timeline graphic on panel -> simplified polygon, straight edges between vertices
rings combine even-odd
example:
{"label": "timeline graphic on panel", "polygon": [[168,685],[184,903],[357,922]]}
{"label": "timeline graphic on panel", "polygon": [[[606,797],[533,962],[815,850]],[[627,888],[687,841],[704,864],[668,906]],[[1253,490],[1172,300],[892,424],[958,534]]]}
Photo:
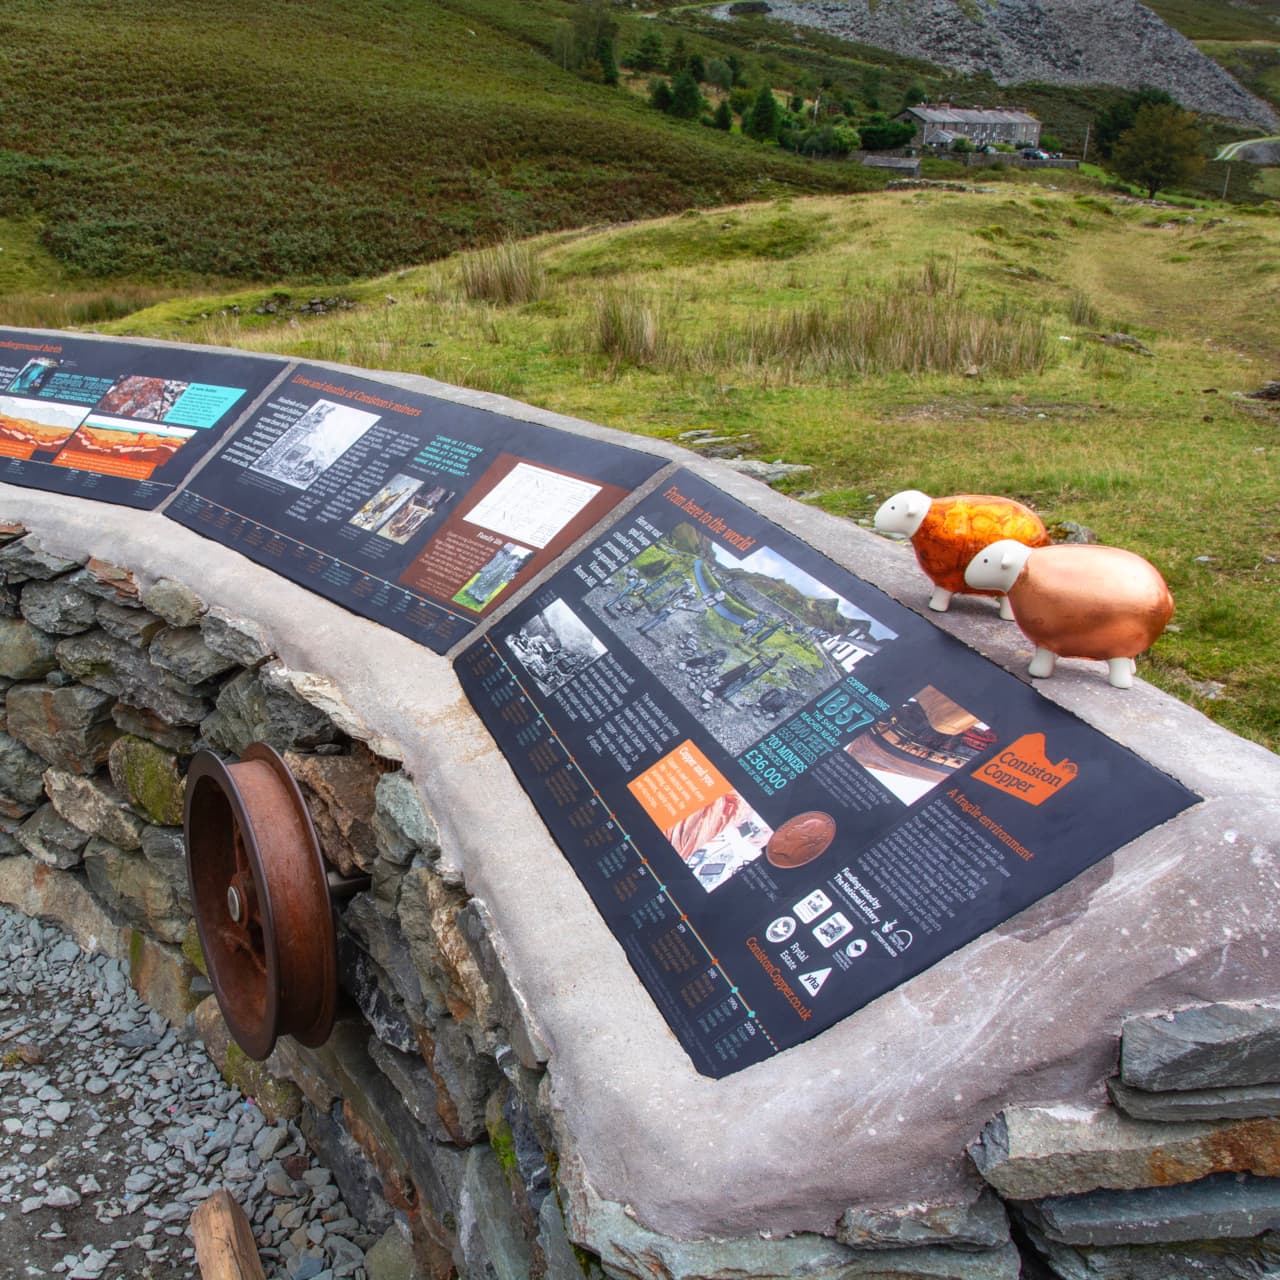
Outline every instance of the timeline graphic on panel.
{"label": "timeline graphic on panel", "polygon": [[700,479],[682,471],[462,653],[454,664],[460,681],[698,1071],[719,1078],[808,1039],[1062,885],[1101,858],[1197,801],[1195,795],[925,620]]}
{"label": "timeline graphic on panel", "polygon": [[522,583],[538,572],[664,464],[653,455],[317,367],[303,365],[289,375],[234,438],[169,506],[164,514],[301,584],[443,653]]}
{"label": "timeline graphic on panel", "polygon": [[168,497],[262,391],[287,367],[284,360],[29,333],[0,328],[0,481],[150,510]]}

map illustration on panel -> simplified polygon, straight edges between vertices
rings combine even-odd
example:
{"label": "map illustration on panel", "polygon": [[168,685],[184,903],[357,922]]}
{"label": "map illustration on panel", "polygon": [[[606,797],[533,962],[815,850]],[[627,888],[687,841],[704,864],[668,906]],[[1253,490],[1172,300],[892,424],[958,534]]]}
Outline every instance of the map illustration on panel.
{"label": "map illustration on panel", "polygon": [[0,481],[151,510],[168,497],[286,365],[282,360],[102,341],[0,330]]}
{"label": "map illustration on panel", "polygon": [[701,1073],[722,1077],[806,1040],[1000,923],[1197,799],[1190,792],[884,594],[705,482],[681,472],[456,658],[459,679],[675,1034]]}
{"label": "map illustration on panel", "polygon": [[240,432],[169,506],[164,514],[363,615],[443,653],[659,468],[661,461],[650,455],[318,367],[304,366],[291,373]]}

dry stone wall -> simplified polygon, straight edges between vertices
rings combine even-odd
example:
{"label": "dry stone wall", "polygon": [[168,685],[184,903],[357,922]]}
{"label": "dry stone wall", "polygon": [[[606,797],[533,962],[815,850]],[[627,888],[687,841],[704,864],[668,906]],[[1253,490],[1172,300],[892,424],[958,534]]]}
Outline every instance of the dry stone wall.
{"label": "dry stone wall", "polygon": [[[631,1280],[914,1279],[1263,1277],[1280,1264],[1280,982],[1272,947],[1280,888],[1274,832],[1277,761],[1152,692],[1118,696],[1100,680],[1055,678],[1048,689],[1122,741],[1152,743],[1207,801],[817,1039],[724,1082],[695,1076],[458,694],[441,659],[419,678],[394,664],[417,649],[392,636],[392,664],[369,643],[378,629],[151,515],[9,489],[4,513],[29,513],[0,529],[0,900],[67,928],[83,946],[126,960],[139,994],[173,1023],[193,1023],[228,1076],[273,1114],[294,1116],[351,1208],[372,1231],[397,1222],[410,1233],[419,1276]],[[342,1012],[331,1040],[312,1050],[285,1038],[261,1067],[231,1044],[206,978],[191,918],[180,826],[186,764],[200,747],[233,758],[258,739],[282,752],[302,786],[329,864],[372,883],[337,909]],[[765,513],[834,555],[830,523],[755,486]],[[1012,643],[993,617],[947,616],[996,652]],[[865,538],[856,548],[860,569],[877,575],[881,544]],[[170,574],[159,532],[182,552]]]}

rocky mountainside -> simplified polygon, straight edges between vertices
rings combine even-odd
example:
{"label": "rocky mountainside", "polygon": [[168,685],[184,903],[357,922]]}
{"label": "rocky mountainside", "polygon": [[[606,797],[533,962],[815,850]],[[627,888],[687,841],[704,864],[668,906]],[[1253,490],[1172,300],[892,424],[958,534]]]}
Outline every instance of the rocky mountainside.
{"label": "rocky mountainside", "polygon": [[965,73],[989,72],[1001,84],[1038,81],[1060,84],[1110,84],[1132,88],[1150,84],[1168,91],[1188,109],[1275,128],[1278,116],[1268,104],[1248,93],[1237,81],[1138,0],[767,0],[770,18],[820,28],[828,33],[929,61]]}

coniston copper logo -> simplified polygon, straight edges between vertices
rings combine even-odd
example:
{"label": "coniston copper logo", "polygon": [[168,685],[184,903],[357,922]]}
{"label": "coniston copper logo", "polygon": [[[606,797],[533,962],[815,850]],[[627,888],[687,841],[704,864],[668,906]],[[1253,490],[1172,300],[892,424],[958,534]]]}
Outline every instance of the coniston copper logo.
{"label": "coniston copper logo", "polygon": [[1034,806],[1038,806],[1070,783],[1078,774],[1077,764],[1065,758],[1055,764],[1049,760],[1045,738],[1041,732],[1024,735],[1004,749],[973,775],[978,780]]}

